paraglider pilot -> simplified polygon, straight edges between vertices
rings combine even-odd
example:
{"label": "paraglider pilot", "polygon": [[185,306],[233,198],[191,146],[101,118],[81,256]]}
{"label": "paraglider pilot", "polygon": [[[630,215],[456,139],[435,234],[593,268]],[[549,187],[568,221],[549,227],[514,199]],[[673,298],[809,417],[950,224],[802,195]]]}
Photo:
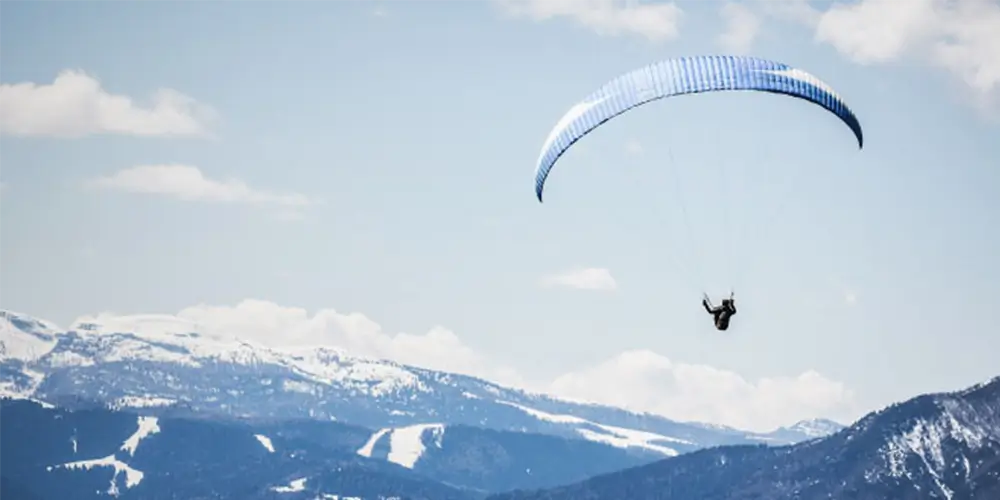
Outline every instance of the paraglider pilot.
{"label": "paraglider pilot", "polygon": [[732,316],[736,314],[735,304],[732,292],[729,298],[722,300],[721,306],[712,306],[707,295],[704,296],[702,303],[708,313],[713,315],[715,327],[720,331],[724,331],[728,329],[729,323]]}

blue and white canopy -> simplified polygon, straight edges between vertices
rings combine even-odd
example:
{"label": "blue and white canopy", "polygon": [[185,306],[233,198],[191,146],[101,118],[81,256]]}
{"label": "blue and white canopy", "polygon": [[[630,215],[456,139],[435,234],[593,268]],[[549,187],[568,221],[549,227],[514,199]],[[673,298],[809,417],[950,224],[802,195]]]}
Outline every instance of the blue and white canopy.
{"label": "blue and white canopy", "polygon": [[557,160],[570,146],[603,123],[633,108],[658,99],[687,94],[718,91],[760,91],[782,94],[806,100],[819,105],[839,117],[852,131],[857,139],[860,149],[863,145],[863,134],[859,121],[844,101],[830,86],[809,73],[778,62],[743,56],[695,56],[671,59],[652,64],[617,77],[571,108],[557,123],[543,145],[536,167],[536,195],[541,203],[545,181]]}

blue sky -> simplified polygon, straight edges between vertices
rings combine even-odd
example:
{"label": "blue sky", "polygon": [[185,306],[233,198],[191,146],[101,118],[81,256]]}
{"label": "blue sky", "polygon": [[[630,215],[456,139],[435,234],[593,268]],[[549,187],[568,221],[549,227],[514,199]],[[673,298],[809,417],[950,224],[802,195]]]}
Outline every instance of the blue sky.
{"label": "blue sky", "polygon": [[[866,411],[922,392],[958,388],[998,374],[1000,341],[990,310],[1000,284],[1000,177],[1000,65],[1000,8],[984,0],[841,3],[537,1],[513,2],[4,2],[0,39],[3,118],[0,142],[0,298],[4,307],[69,325],[80,316],[162,313],[198,318],[207,328],[278,344],[298,342],[337,344],[361,354],[470,373],[568,396],[751,428],[765,428],[815,415],[849,420]],[[574,146],[552,171],[543,205],[533,198],[533,166],[548,131],[571,105],[619,73],[668,57],[705,53],[745,53],[784,61],[825,79],[852,105],[866,130],[864,151],[837,118],[806,102],[764,94],[700,95],[653,103],[609,122]],[[717,297],[735,286],[740,309],[730,332],[716,332],[698,303],[702,290]]]}

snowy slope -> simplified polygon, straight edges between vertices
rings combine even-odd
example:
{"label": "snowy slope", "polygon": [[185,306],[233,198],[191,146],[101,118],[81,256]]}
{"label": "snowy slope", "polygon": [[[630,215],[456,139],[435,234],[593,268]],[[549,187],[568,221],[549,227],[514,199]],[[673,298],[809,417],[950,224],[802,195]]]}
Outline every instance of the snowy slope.
{"label": "snowy slope", "polygon": [[25,398],[30,397],[40,383],[44,380],[45,374],[31,368],[31,364],[49,353],[57,344],[58,328],[51,324],[22,315],[0,310],[0,396],[20,397]]}
{"label": "snowy slope", "polygon": [[[380,499],[422,497],[449,500],[474,500],[478,497],[392,464],[362,458],[346,450],[313,445],[319,436],[306,427],[299,439],[286,439],[281,429],[249,426],[234,422],[161,418],[102,409],[71,411],[41,407],[34,402],[6,399],[1,402],[3,418],[0,422],[0,450],[4,459],[0,497],[72,500],[111,498],[145,500],[191,498],[289,499],[336,498]],[[275,433],[273,440],[264,433]]]}
{"label": "snowy slope", "polygon": [[387,455],[387,460],[412,470],[418,460],[422,457],[425,450],[425,434],[429,432],[433,435],[435,447],[441,448],[441,441],[444,431],[444,424],[417,424],[399,428],[383,428],[374,433],[368,441],[356,452],[360,455],[371,458],[375,447],[384,437],[389,442],[389,448]]}
{"label": "snowy slope", "polygon": [[28,361],[36,359],[48,353],[56,344],[56,336],[59,332],[58,328],[51,323],[6,311],[0,310],[0,357]]}
{"label": "snowy slope", "polygon": [[784,429],[766,434],[756,434],[725,427],[677,422],[652,414],[639,414],[607,406],[578,403],[504,387],[481,379],[406,366],[387,361],[359,358],[334,348],[324,347],[277,350],[235,338],[221,338],[199,334],[197,325],[169,316],[133,316],[122,324],[77,324],[67,331],[25,315],[4,312],[1,336],[6,353],[0,359],[0,387],[9,395],[28,397],[68,407],[97,403],[116,408],[147,408],[154,414],[203,414],[237,418],[334,420],[379,429],[428,424],[465,425],[570,437],[670,456],[707,446],[756,442],[783,444],[812,438],[815,429]]}
{"label": "snowy slope", "polygon": [[[107,494],[116,497],[120,495],[119,486],[121,482],[120,476],[124,476],[124,488],[132,488],[140,484],[144,476],[143,472],[135,469],[117,457],[115,452],[111,454],[100,458],[74,461],[47,467],[48,472],[56,469],[79,470],[89,470],[95,467],[107,467],[114,471],[107,490]],[[128,438],[122,444],[117,451],[126,452],[129,457],[134,457],[136,449],[141,441],[148,436],[159,432],[158,421],[157,417],[143,417],[139,416],[137,424],[137,430]]]}

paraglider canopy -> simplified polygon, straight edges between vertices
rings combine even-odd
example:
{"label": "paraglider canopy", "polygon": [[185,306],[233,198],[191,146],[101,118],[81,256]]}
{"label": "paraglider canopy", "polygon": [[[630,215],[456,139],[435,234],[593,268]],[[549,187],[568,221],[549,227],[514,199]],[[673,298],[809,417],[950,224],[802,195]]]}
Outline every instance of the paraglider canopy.
{"label": "paraglider canopy", "polygon": [[810,74],[782,63],[753,57],[714,55],[686,57],[666,60],[643,67],[615,78],[569,109],[551,131],[543,145],[537,162],[535,178],[535,190],[538,201],[542,201],[545,182],[552,168],[561,155],[577,141],[603,123],[633,108],[658,99],[687,94],[721,91],[757,91],[781,94],[805,100],[821,106],[841,119],[855,135],[859,148],[863,148],[863,135],[861,125],[853,112],[844,101],[829,85]]}

